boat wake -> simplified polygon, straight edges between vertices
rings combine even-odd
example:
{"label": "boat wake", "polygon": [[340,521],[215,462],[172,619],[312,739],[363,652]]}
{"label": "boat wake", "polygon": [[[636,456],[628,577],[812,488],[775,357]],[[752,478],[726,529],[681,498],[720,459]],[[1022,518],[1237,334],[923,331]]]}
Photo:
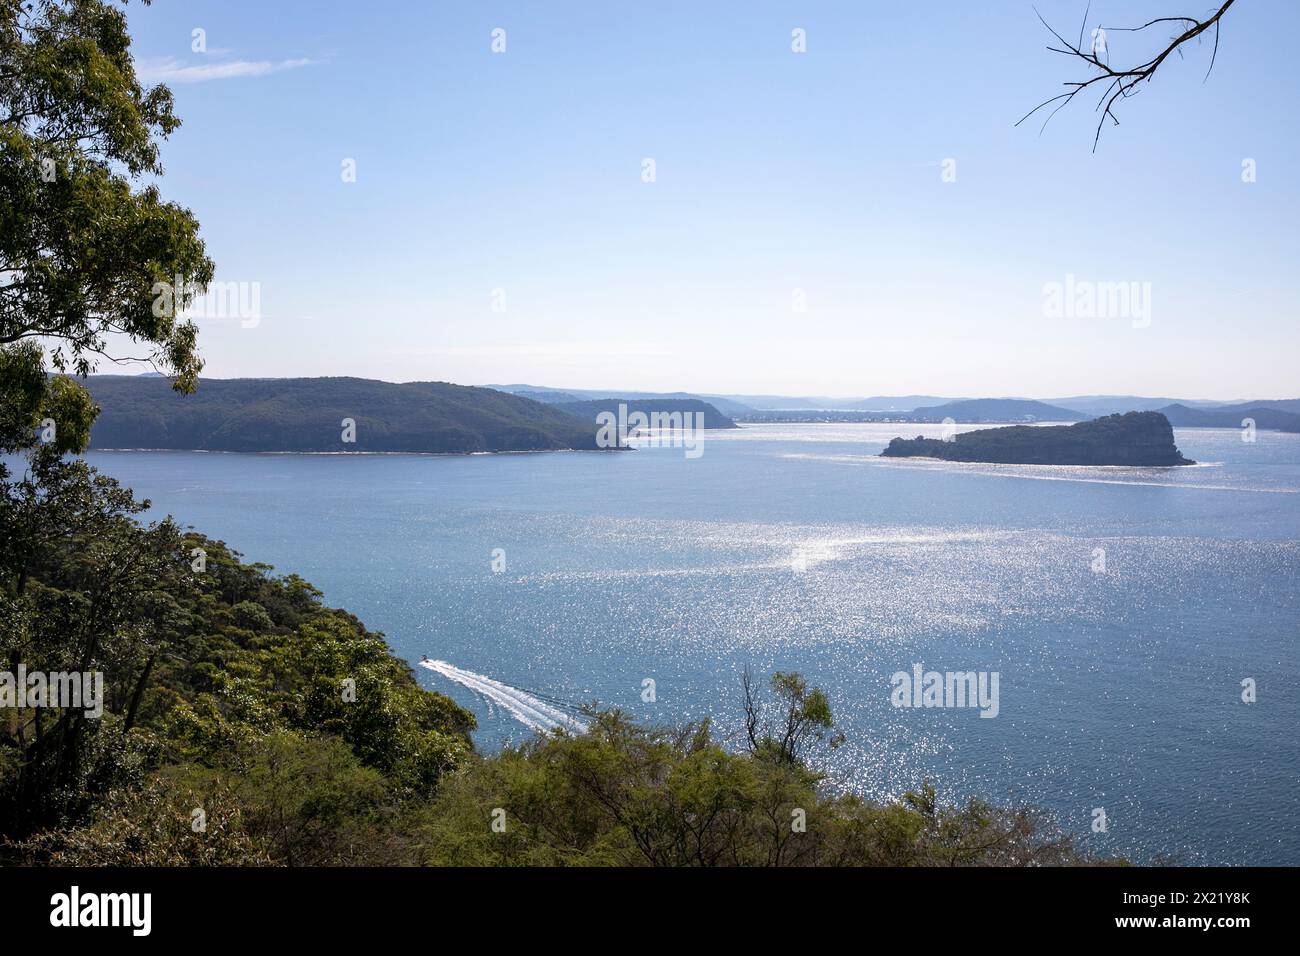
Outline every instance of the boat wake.
{"label": "boat wake", "polygon": [[457,667],[445,661],[428,659],[419,661],[421,666],[469,689],[487,700],[489,707],[494,705],[502,708],[515,719],[534,730],[549,731],[562,728],[575,733],[584,733],[587,729],[586,724],[570,713],[571,706],[557,700],[547,701],[536,695],[480,674]]}

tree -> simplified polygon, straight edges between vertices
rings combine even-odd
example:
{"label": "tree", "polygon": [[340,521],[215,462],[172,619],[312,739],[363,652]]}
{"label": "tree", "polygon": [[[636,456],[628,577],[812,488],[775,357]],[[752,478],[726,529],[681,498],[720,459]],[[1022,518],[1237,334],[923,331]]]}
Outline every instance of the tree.
{"label": "tree", "polygon": [[[833,727],[833,719],[828,700],[820,688],[809,689],[805,680],[797,673],[776,672],[771,676],[770,687],[776,698],[779,711],[774,722],[766,715],[771,706],[761,698],[747,668],[742,677],[743,704],[748,750],[756,756],[766,756],[782,764],[802,764],[812,743],[825,740]],[[829,738],[830,747],[836,747],[843,741],[841,734]]]}
{"label": "tree", "polygon": [[89,722],[82,710],[13,712],[0,725],[0,761],[14,769],[0,783],[0,832],[19,832],[54,818],[72,816],[140,768],[148,739],[130,734],[162,648],[188,626],[177,605],[186,566],[179,529],[169,520],[141,528],[133,518],[148,506],[83,464],[61,456],[86,448],[97,409],[86,390],[67,375],[47,375],[47,355],[55,370],[85,376],[122,341],[147,345],[154,365],[171,374],[178,390],[193,391],[201,365],[196,350],[196,327],[176,317],[213,275],[192,213],[162,199],[151,179],[162,175],[158,143],[179,126],[166,87],[144,88],[135,75],[124,9],[110,0],[0,0],[0,452],[27,450],[28,473],[15,481],[0,463],[0,650],[5,666],[108,675],[106,717]]}
{"label": "tree", "polygon": [[169,519],[142,528],[133,518],[148,506],[80,460],[69,460],[44,447],[33,452],[30,472],[19,481],[0,484],[0,667],[15,673],[21,662],[30,671],[105,674],[104,718],[88,719],[84,709],[33,708],[6,710],[0,723],[0,748],[15,759],[15,771],[0,783],[0,833],[20,831],[58,817],[75,814],[134,772],[146,741],[128,738],[160,651],[189,627],[188,616],[176,603],[187,568],[180,531]]}
{"label": "tree", "polygon": [[[131,842],[150,829],[123,825],[133,811],[131,796],[169,767],[189,768],[188,786],[198,792],[228,791],[243,811],[248,834],[278,861],[355,860],[372,824],[400,829],[392,817],[405,804],[426,801],[472,752],[473,715],[446,697],[424,690],[382,639],[349,613],[323,607],[319,592],[297,576],[274,577],[266,565],[245,565],[221,543],[181,530],[169,519],[142,525],[147,503],[82,461],[42,448],[32,450],[27,474],[0,484],[0,669],[11,682],[21,663],[28,673],[96,674],[102,708],[48,701],[0,707],[0,862],[8,841],[22,842],[50,829],[89,826],[77,839],[84,852],[111,852],[114,828],[124,827]],[[161,814],[185,803],[171,789],[172,796],[153,807]],[[38,842],[31,851],[53,853],[59,843]],[[190,839],[176,854],[205,853]],[[161,837],[140,852],[165,851]],[[293,734],[281,748],[267,737]],[[205,556],[201,571],[191,560],[196,550]]]}
{"label": "tree", "polygon": [[[101,359],[122,360],[109,352],[120,339],[147,346],[155,367],[172,376],[177,390],[193,391],[202,365],[196,350],[196,325],[177,316],[214,275],[194,218],[188,210],[163,200],[156,185],[142,180],[163,174],[158,144],[181,124],[166,86],[142,87],[135,73],[124,9],[108,0],[0,0],[0,370],[0,451],[34,445],[32,429],[42,417],[70,416],[73,423],[94,417],[89,395],[70,382],[46,385],[45,348],[55,370],[89,374]],[[86,437],[74,425],[63,443]]]}
{"label": "tree", "polygon": [[[1214,29],[1214,47],[1206,73],[1207,79],[1217,57],[1221,18],[1236,0],[1224,0],[1216,11],[1204,20],[1183,16],[1156,18],[1136,27],[1123,28],[1099,26],[1092,31],[1089,45],[1085,51],[1084,42],[1090,5],[1085,12],[1077,43],[1069,42],[1039,15],[1040,20],[1061,46],[1048,46],[1049,51],[1081,60],[1095,74],[1084,80],[1066,82],[1067,91],[1045,100],[1018,121],[1017,126],[1039,111],[1052,104],[1057,104],[1044,121],[1043,129],[1054,115],[1070,103],[1080,93],[1096,85],[1104,91],[1095,109],[1101,111],[1094,137],[1093,149],[1094,153],[1107,117],[1116,125],[1120,124],[1113,110],[1117,102],[1137,94],[1142,83],[1150,83],[1157,71],[1173,53],[1177,52],[1181,58],[1184,45]],[[1106,36],[1110,32],[1137,33],[1166,24],[1177,24],[1181,29],[1170,38],[1165,46],[1147,60],[1130,66],[1111,66]]]}

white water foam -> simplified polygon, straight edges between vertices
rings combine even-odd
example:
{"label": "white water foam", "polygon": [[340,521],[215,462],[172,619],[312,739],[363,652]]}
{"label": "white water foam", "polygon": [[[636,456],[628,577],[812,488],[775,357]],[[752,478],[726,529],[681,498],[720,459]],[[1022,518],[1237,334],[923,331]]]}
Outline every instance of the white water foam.
{"label": "white water foam", "polygon": [[497,704],[508,712],[517,720],[534,730],[549,731],[561,728],[578,733],[586,732],[587,725],[557,707],[551,705],[524,691],[481,674],[456,667],[445,661],[437,660],[421,660],[419,665],[466,687],[485,698],[490,705]]}

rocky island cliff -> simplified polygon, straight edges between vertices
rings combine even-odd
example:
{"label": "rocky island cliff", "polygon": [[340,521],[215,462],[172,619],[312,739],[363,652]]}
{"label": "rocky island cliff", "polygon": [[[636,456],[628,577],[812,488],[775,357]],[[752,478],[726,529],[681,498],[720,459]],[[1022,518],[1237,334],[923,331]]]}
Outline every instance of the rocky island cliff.
{"label": "rocky island cliff", "polygon": [[1015,426],[966,432],[947,440],[919,437],[914,439],[894,438],[881,454],[886,457],[926,457],[952,461],[1020,464],[1170,466],[1195,464],[1177,450],[1170,421],[1160,412],[1145,411],[1111,415],[1067,426]]}

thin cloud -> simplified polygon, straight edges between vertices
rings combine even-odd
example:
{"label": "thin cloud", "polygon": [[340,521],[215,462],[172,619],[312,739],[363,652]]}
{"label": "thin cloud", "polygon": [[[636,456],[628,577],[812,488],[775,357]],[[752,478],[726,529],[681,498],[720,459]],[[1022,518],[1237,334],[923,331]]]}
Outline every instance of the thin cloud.
{"label": "thin cloud", "polygon": [[141,63],[137,68],[138,78],[149,83],[193,83],[238,78],[262,76],[302,67],[318,62],[309,58],[289,59],[277,61],[259,61],[237,60],[198,64],[187,64],[175,58]]}

